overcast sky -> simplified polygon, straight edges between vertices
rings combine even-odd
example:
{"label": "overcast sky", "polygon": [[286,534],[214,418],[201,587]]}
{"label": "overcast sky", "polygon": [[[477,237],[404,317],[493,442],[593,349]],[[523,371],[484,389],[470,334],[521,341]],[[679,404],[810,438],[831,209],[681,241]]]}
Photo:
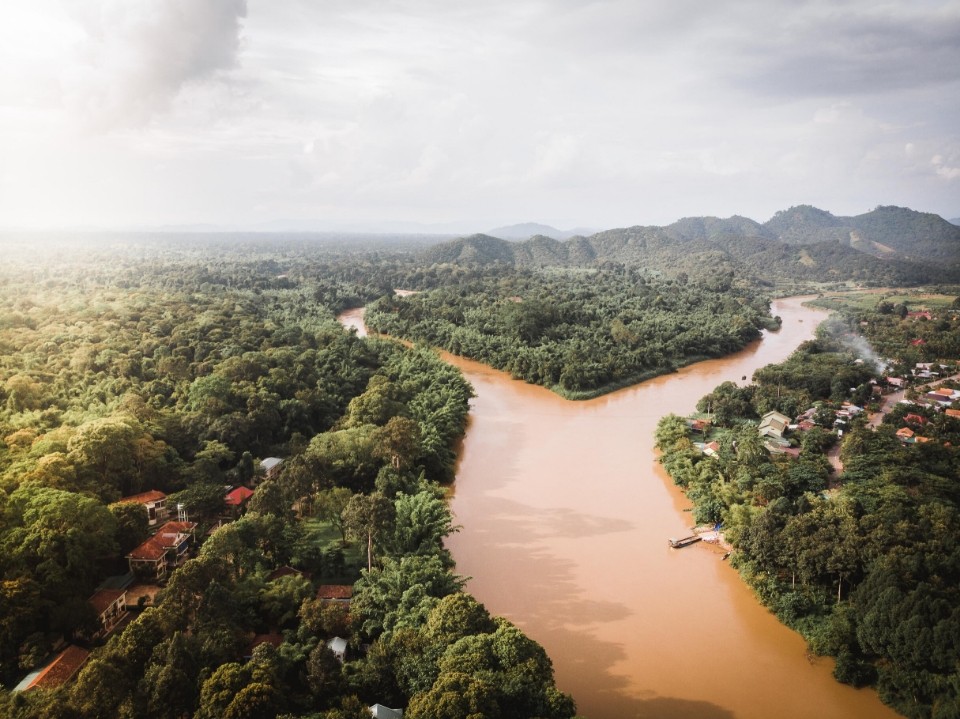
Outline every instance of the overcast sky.
{"label": "overcast sky", "polygon": [[688,215],[745,215],[761,221],[794,204],[812,204],[838,215],[860,214],[884,203],[960,217],[960,0],[947,1],[647,0],[194,0],[4,0],[0,15],[0,226],[52,227],[73,226],[118,227],[202,223],[247,227],[280,218],[383,227],[385,222],[452,223],[477,230],[520,221],[546,222],[562,228],[665,224]]}

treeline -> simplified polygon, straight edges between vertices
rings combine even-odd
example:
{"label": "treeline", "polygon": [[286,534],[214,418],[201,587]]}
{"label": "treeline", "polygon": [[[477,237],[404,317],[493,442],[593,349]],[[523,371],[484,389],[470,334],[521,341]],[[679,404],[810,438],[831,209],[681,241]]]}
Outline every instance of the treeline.
{"label": "treeline", "polygon": [[[41,662],[61,638],[86,643],[98,621],[87,599],[106,575],[127,570],[123,556],[147,537],[146,513],[140,505],[110,504],[123,495],[158,488],[186,507],[202,543],[197,556],[176,570],[155,601],[91,656],[73,683],[59,689],[0,695],[0,714],[18,719],[41,717],[368,717],[371,703],[405,707],[410,717],[570,717],[573,701],[556,690],[550,662],[540,646],[466,595],[442,540],[455,530],[440,484],[452,478],[455,442],[463,435],[471,390],[459,372],[426,350],[407,350],[392,342],[359,339],[336,324],[333,312],[384,291],[359,259],[309,248],[285,253],[261,242],[252,248],[136,245],[132,248],[74,247],[45,264],[13,252],[0,277],[0,668],[7,685]],[[224,512],[224,486],[247,484],[255,477],[257,458],[284,456],[279,476],[259,482],[243,517],[205,534]],[[354,583],[351,610],[316,598],[315,583]],[[336,635],[348,641],[347,659],[341,664],[327,644]],[[254,637],[267,634],[276,639],[251,647]],[[299,571],[273,574],[287,564]]]}
{"label": "treeline", "polygon": [[[694,502],[697,522],[722,522],[725,535],[735,549],[732,561],[759,596],[784,622],[802,632],[814,652],[836,657],[836,679],[856,686],[874,684],[883,700],[909,717],[956,717],[960,711],[960,691],[955,678],[960,655],[960,538],[960,420],[926,407],[898,407],[874,430],[862,416],[850,420],[840,440],[833,426],[840,400],[870,401],[863,368],[847,334],[833,328],[799,349],[787,362],[758,370],[750,387],[720,386],[697,406],[700,411],[714,410],[712,439],[720,446],[714,458],[699,451],[685,419],[669,415],[658,425],[657,438],[664,466]],[[813,427],[799,434],[799,459],[769,452],[751,421],[773,408],[792,416],[813,407]],[[904,443],[894,433],[909,412],[913,422],[922,423],[926,442]],[[832,477],[825,453],[838,440],[843,473]],[[885,313],[874,312],[852,322],[857,328],[863,320],[883,326]]]}
{"label": "treeline", "polygon": [[490,364],[528,382],[540,384],[570,398],[586,398],[666,372],[697,359],[720,356],[736,351],[760,336],[760,328],[773,325],[764,298],[734,286],[728,275],[716,287],[686,279],[666,280],[623,268],[607,270],[565,270],[521,271],[404,297],[386,296],[369,305],[365,322],[376,331],[432,345]]}

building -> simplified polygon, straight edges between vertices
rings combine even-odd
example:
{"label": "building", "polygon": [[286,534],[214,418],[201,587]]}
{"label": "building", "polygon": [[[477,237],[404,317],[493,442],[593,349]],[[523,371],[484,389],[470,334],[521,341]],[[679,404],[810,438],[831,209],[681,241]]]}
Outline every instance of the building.
{"label": "building", "polygon": [[340,637],[335,637],[330,640],[327,643],[328,648],[332,651],[334,655],[340,662],[344,662],[346,658],[347,646],[347,640]]}
{"label": "building", "polygon": [[234,515],[238,515],[249,500],[253,496],[254,491],[246,487],[241,486],[230,491],[226,494],[224,499],[225,503],[229,509]]}
{"label": "building", "polygon": [[267,457],[260,462],[260,470],[265,479],[273,479],[278,473],[283,460],[281,458],[273,457]]}
{"label": "building", "polygon": [[326,601],[344,603],[348,603],[352,600],[353,589],[353,585],[320,585],[317,590],[316,598],[322,601]]}
{"label": "building", "polygon": [[155,535],[133,550],[127,557],[131,571],[140,576],[158,580],[166,578],[168,572],[180,565],[186,558],[187,553],[193,542],[196,523],[171,521],[162,526]]}
{"label": "building", "polygon": [[790,421],[788,417],[776,411],[770,411],[762,416],[758,431],[761,436],[782,438],[788,427]]}
{"label": "building", "polygon": [[100,623],[100,629],[93,635],[94,639],[104,637],[109,634],[126,615],[126,599],[127,591],[123,589],[99,589],[88,601],[98,616]]}
{"label": "building", "polygon": [[403,713],[401,709],[393,709],[377,703],[369,707],[373,719],[402,719]]}
{"label": "building", "polygon": [[36,688],[49,689],[55,689],[69,682],[77,673],[86,661],[91,652],[75,645],[70,645],[39,669],[29,674],[18,684],[14,687],[13,691],[28,691]]}
{"label": "building", "polygon": [[131,504],[136,503],[144,506],[148,516],[148,527],[154,527],[166,520],[169,514],[169,510],[166,506],[166,494],[157,490],[150,491],[122,498],[115,503],[120,504]]}

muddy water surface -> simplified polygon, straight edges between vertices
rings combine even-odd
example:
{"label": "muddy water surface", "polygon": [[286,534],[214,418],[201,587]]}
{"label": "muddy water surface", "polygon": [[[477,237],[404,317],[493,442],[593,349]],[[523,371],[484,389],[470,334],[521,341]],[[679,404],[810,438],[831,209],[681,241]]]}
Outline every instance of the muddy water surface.
{"label": "muddy water surface", "polygon": [[[688,414],[699,398],[725,379],[740,382],[757,368],[782,359],[811,335],[825,313],[804,307],[797,298],[776,302],[773,311],[784,319],[783,328],[736,355],[694,365],[676,373],[589,402],[570,402],[475,362],[444,355],[462,369],[476,390],[451,505],[462,530],[449,541],[459,572],[471,577],[467,588],[494,613],[508,617],[544,646],[554,663],[559,687],[575,696],[580,714],[595,719],[645,717],[665,719],[787,718],[864,719],[895,717],[870,690],[854,690],[833,681],[830,660],[808,658],[804,641],[764,610],[715,548],[701,543],[679,551],[668,548],[666,538],[681,535],[691,523],[689,504],[656,463],[652,445],[656,421],[666,413]],[[344,323],[362,328],[362,316],[353,312]]]}

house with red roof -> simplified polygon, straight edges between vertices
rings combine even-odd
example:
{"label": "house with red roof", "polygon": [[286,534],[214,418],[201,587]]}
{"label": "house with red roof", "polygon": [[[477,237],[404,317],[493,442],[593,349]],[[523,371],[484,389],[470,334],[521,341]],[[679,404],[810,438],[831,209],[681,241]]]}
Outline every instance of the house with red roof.
{"label": "house with red roof", "polygon": [[155,535],[133,550],[127,557],[131,571],[140,576],[149,577],[158,581],[164,579],[171,570],[182,564],[193,541],[196,523],[171,521],[162,526]]}
{"label": "house with red roof", "polygon": [[148,527],[154,527],[166,520],[169,514],[169,510],[166,506],[167,495],[161,491],[155,490],[154,490],[122,498],[115,503],[120,504],[134,503],[143,505],[148,515]]}
{"label": "house with red roof", "polygon": [[231,514],[235,517],[239,516],[247,503],[255,491],[243,486],[239,486],[226,493],[224,500],[227,508]]}
{"label": "house with red roof", "polygon": [[127,591],[123,589],[99,589],[88,601],[98,616],[100,623],[100,629],[93,635],[94,639],[104,637],[109,634],[126,615],[126,599]]}
{"label": "house with red roof", "polygon": [[322,601],[326,601],[344,603],[348,603],[352,600],[353,590],[353,585],[320,585],[317,589],[316,598]]}
{"label": "house with red roof", "polygon": [[29,691],[36,688],[47,689],[55,689],[69,682],[77,673],[86,661],[91,652],[76,645],[69,645],[49,662],[37,670],[30,673],[18,684],[14,687],[13,691]]}

